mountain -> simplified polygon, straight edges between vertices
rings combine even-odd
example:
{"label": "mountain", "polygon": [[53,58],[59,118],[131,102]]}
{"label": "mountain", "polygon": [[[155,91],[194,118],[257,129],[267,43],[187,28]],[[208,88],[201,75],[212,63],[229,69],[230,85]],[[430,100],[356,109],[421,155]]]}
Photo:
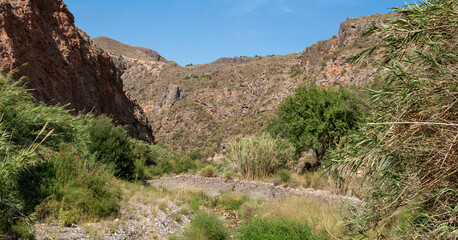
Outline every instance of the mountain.
{"label": "mountain", "polygon": [[74,113],[91,111],[96,114],[105,114],[113,118],[114,122],[124,126],[132,137],[151,142],[154,140],[149,122],[136,100],[130,97],[124,90],[120,72],[108,54],[105,53],[91,41],[88,35],[74,25],[74,17],[61,0],[12,0],[0,2],[0,66],[3,70],[10,71],[17,68],[21,71],[15,77],[28,76],[31,90],[36,99],[52,105],[65,105]]}
{"label": "mountain", "polygon": [[97,37],[93,39],[96,44],[110,54],[128,57],[146,61],[150,61],[169,62],[160,55],[155,51],[147,48],[139,47],[133,47],[115,40],[107,37],[101,36],[102,37]]}
{"label": "mountain", "polygon": [[[314,83],[323,86],[341,85],[352,88],[366,85],[378,69],[365,61],[357,64],[349,64],[345,60],[379,40],[377,36],[363,37],[368,26],[385,21],[388,15],[375,15],[361,18],[348,19],[342,23],[338,35],[328,40],[322,41],[307,48],[303,52],[280,56],[221,58],[211,63],[184,67],[155,60],[143,60],[133,52],[128,53],[129,58],[121,57],[117,60],[118,67],[123,70],[122,78],[128,90],[138,101],[152,121],[153,130],[157,140],[166,144],[174,150],[188,152],[199,152],[203,156],[212,156],[233,139],[256,133],[263,129],[275,115],[277,108],[286,97],[291,96],[300,84]],[[110,53],[111,47],[100,46]]]}

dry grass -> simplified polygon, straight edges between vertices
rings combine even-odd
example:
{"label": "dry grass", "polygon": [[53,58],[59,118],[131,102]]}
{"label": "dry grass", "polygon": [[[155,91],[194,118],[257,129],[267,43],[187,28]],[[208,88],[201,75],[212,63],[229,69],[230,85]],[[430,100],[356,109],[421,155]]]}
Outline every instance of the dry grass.
{"label": "dry grass", "polygon": [[315,232],[327,232],[337,238],[342,238],[344,235],[344,229],[339,220],[343,218],[342,212],[344,207],[340,206],[333,206],[325,201],[307,197],[288,197],[274,202],[267,202],[257,207],[256,214],[253,216],[265,218],[280,218],[302,222],[307,222]]}

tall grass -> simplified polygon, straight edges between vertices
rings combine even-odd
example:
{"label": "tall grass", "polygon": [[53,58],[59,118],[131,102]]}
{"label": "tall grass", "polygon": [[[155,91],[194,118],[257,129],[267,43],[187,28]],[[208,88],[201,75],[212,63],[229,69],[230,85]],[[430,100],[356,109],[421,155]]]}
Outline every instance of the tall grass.
{"label": "tall grass", "polygon": [[53,218],[62,221],[64,225],[69,225],[86,220],[95,220],[106,217],[117,215],[119,212],[121,197],[120,189],[112,186],[114,178],[104,167],[98,164],[88,163],[84,161],[78,152],[70,146],[63,146],[58,153],[52,155],[46,167],[45,177],[49,180],[45,186],[50,195],[36,208],[39,218]]}
{"label": "tall grass", "polygon": [[364,52],[354,59],[359,60],[373,52],[375,48],[380,47],[384,54],[379,64],[389,72],[381,88],[371,90],[375,112],[372,118],[373,124],[364,127],[361,131],[346,139],[347,145],[333,155],[334,160],[330,168],[343,179],[358,177],[365,187],[364,195],[368,208],[364,211],[360,211],[350,222],[355,231],[363,232],[372,229],[381,237],[386,237],[382,230],[406,209],[416,209],[417,214],[412,214],[404,223],[396,225],[398,238],[453,239],[458,237],[458,160],[457,156],[458,144],[458,70],[457,66],[458,58],[458,2],[453,0],[436,1],[432,0],[410,5],[404,8],[396,8],[394,17],[388,25],[375,26],[371,31],[378,33],[383,37],[382,43]]}
{"label": "tall grass", "polygon": [[348,206],[341,202],[329,202],[310,197],[303,196],[305,197],[287,197],[275,202],[267,202],[257,207],[255,213],[253,214],[255,219],[259,218],[270,219],[281,219],[290,222],[296,222],[303,225],[308,225],[313,233],[322,236],[327,236],[323,239],[329,239],[333,237],[339,239],[345,239],[346,230],[344,226],[341,222],[345,215]]}
{"label": "tall grass", "polygon": [[228,239],[229,235],[229,228],[225,225],[223,221],[219,219],[217,215],[209,213],[203,211],[199,211],[194,217],[192,221],[190,226],[185,230],[184,235],[186,239],[193,240],[223,240]]}
{"label": "tall grass", "polygon": [[13,149],[13,145],[9,143],[11,138],[4,129],[3,124],[0,123],[0,237],[5,237],[7,233],[16,237],[20,236],[29,238],[33,236],[31,234],[28,230],[28,223],[30,219],[22,214],[24,206],[19,199],[17,191],[18,182],[17,181],[21,172],[31,167],[39,162],[36,158],[34,152],[35,148],[19,149],[20,150]]}
{"label": "tall grass", "polygon": [[240,173],[243,177],[251,179],[256,179],[265,177],[275,173],[278,170],[287,166],[293,159],[294,150],[292,146],[288,141],[271,137],[269,134],[264,133],[259,135],[230,143],[225,153],[225,160],[232,170]]}
{"label": "tall grass", "polygon": [[282,219],[252,219],[240,227],[236,239],[241,240],[305,240],[314,240],[325,239],[315,235],[307,224],[295,221],[288,220]]}

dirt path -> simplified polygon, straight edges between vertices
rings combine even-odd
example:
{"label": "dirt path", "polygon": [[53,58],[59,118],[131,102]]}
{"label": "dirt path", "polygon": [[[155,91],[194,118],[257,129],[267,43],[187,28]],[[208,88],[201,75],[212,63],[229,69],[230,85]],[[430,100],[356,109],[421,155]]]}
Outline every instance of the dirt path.
{"label": "dirt path", "polygon": [[213,196],[219,195],[221,191],[227,191],[232,190],[244,194],[246,194],[253,198],[276,199],[285,196],[308,196],[324,200],[333,201],[344,201],[348,203],[360,203],[359,199],[353,197],[343,196],[333,194],[328,191],[297,188],[289,188],[278,186],[274,186],[273,184],[265,183],[250,182],[246,181],[228,180],[221,178],[209,178],[193,175],[178,175],[180,176],[168,177],[164,177],[148,181],[149,184],[159,187],[162,186],[169,189],[186,189],[188,190],[199,189]]}

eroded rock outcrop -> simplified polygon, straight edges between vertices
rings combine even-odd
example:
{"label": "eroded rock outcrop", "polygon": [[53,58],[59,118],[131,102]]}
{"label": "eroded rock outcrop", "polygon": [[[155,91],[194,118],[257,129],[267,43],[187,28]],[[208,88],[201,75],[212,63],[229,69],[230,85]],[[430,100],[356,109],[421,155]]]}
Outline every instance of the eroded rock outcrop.
{"label": "eroded rock outcrop", "polygon": [[370,26],[387,22],[391,15],[387,14],[381,15],[378,14],[370,16],[358,18],[350,18],[341,23],[338,34],[330,39],[319,42],[305,49],[301,55],[300,59],[302,68],[307,71],[310,79],[319,85],[324,86],[332,86],[341,85],[349,87],[356,86],[360,86],[368,82],[371,77],[377,72],[377,68],[371,65],[380,55],[376,53],[369,58],[357,64],[349,64],[346,59],[355,55],[370,47],[374,46],[381,39],[376,35],[364,36]]}
{"label": "eroded rock outcrop", "polygon": [[56,104],[65,105],[69,104],[68,108],[74,113],[91,111],[97,114],[103,113],[113,118],[114,122],[125,126],[131,136],[146,141],[154,141],[150,125],[144,113],[135,100],[128,96],[123,89],[123,84],[118,70],[109,56],[93,44],[89,37],[74,25],[74,18],[65,5],[61,0],[0,0],[0,67],[6,70],[20,69],[20,75],[28,76],[31,90],[35,98],[48,104]]}

